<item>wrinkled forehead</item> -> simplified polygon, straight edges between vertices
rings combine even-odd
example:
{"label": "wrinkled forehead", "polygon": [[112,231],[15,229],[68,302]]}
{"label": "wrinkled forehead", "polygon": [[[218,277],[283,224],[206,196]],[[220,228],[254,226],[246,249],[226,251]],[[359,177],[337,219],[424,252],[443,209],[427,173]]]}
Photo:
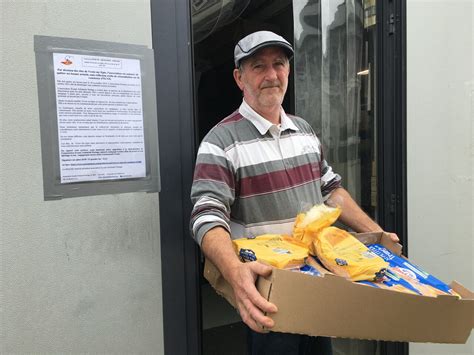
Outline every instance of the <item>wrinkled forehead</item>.
{"label": "wrinkled forehead", "polygon": [[284,49],[278,46],[271,46],[267,47],[260,49],[250,56],[242,60],[242,65],[245,65],[247,63],[251,63],[259,61],[272,61],[281,59],[288,62],[288,57]]}

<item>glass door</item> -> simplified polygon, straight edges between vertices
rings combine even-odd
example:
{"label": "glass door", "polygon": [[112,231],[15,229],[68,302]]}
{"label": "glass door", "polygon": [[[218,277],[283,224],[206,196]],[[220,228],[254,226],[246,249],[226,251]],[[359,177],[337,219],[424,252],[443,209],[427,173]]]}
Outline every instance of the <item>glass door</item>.
{"label": "glass door", "polygon": [[[376,116],[377,102],[374,96],[375,72],[377,64],[376,49],[376,41],[375,0],[293,0],[294,34],[295,55],[294,60],[294,89],[295,113],[309,122],[322,142],[325,156],[332,168],[342,176],[343,185],[368,214],[373,218],[377,218]],[[334,354],[367,355],[380,353],[378,342],[337,339],[333,339]]]}
{"label": "glass door", "polygon": [[310,123],[322,142],[327,160],[343,178],[344,186],[371,217],[376,217],[377,192],[376,179],[376,120],[376,101],[374,97],[374,91],[376,60],[376,46],[375,0],[293,0],[294,16],[295,47],[294,70],[294,91],[296,115],[301,116]]}

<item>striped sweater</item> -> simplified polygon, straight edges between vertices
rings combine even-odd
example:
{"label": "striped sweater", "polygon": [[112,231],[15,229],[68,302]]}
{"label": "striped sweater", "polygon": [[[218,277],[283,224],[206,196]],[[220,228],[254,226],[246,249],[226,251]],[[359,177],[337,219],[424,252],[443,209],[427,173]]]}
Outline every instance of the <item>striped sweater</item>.
{"label": "striped sweater", "polygon": [[211,130],[202,141],[198,152],[191,194],[191,199],[194,206],[191,216],[190,226],[192,235],[200,245],[203,237],[207,231],[220,225],[229,231],[233,239],[269,233],[282,234],[291,234],[295,217],[300,212],[315,204],[324,202],[332,190],[340,186],[341,177],[334,173],[323,157],[320,142],[309,124],[299,117],[288,115],[281,109],[281,125],[277,126],[262,117],[244,101],[239,109],[224,119]]}

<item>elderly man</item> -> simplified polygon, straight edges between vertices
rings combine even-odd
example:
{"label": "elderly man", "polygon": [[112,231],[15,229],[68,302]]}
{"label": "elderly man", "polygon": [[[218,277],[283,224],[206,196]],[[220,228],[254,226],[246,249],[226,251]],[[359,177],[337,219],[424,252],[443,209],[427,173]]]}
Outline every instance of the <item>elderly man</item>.
{"label": "elderly man", "polygon": [[[271,267],[256,262],[242,263],[236,255],[231,240],[238,238],[270,233],[279,234],[291,234],[294,218],[301,210],[303,206],[324,203],[342,207],[341,221],[357,232],[381,231],[381,227],[362,211],[342,186],[340,176],[333,172],[323,156],[320,142],[309,124],[301,118],[286,114],[281,105],[287,89],[290,66],[289,61],[293,55],[292,45],[281,36],[269,31],[259,31],[246,36],[237,43],[234,53],[235,68],[233,74],[236,83],[243,93],[243,101],[239,108],[215,126],[202,141],[198,153],[191,196],[194,207],[191,218],[191,229],[205,256],[213,262],[233,288],[239,313],[249,328],[249,354],[308,354],[316,351],[320,354],[331,354],[330,339],[278,333],[262,333],[262,326],[270,328],[274,325],[273,320],[264,313],[270,314],[278,311],[277,307],[261,296],[254,285],[258,275],[265,276],[271,273]],[[392,238],[397,241],[397,236],[393,233]]]}

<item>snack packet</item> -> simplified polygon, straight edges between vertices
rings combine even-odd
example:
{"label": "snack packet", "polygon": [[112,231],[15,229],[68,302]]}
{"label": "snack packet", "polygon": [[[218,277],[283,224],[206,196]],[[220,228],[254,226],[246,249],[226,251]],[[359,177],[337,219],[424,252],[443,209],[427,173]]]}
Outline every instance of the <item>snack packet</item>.
{"label": "snack packet", "polygon": [[333,208],[322,204],[313,206],[308,212],[298,214],[296,218],[293,230],[293,237],[307,245],[310,250],[311,254],[316,255],[316,251],[312,250],[314,241],[317,233],[321,230],[333,224],[342,212],[340,208]]}
{"label": "snack packet", "polygon": [[317,269],[310,265],[306,264],[298,268],[291,270],[297,272],[313,276],[321,276],[321,274]]}
{"label": "snack packet", "polygon": [[370,286],[376,288],[386,289],[394,291],[402,292],[412,294],[419,294],[419,293],[405,287],[400,284],[389,284],[384,281],[380,282],[363,281],[359,281],[356,283],[358,283]]}
{"label": "snack packet", "polygon": [[244,238],[233,240],[234,247],[238,256],[244,261],[260,261],[281,269],[299,267],[303,266],[305,259],[308,255],[308,249],[304,244],[289,236],[274,234],[267,234],[258,236],[254,238]]}
{"label": "snack packet", "polygon": [[410,285],[409,287],[417,290],[419,294],[435,297],[438,295],[447,294],[454,295],[460,297],[456,292],[451,289],[448,285],[423,270],[406,259],[394,254],[390,250],[379,244],[372,244],[368,246],[371,251],[389,263],[389,271],[387,275],[392,281],[396,281],[396,278],[403,280]]}
{"label": "snack packet", "polygon": [[317,256],[326,268],[338,275],[345,277],[353,281],[364,280],[372,280],[381,279],[388,264],[374,254],[370,253],[367,247],[350,234],[336,227],[330,227],[337,219],[340,215],[342,211],[339,207],[333,208],[323,204],[314,206],[306,213],[300,213],[296,218],[293,232],[293,236],[308,246],[310,253]]}
{"label": "snack packet", "polygon": [[390,268],[388,268],[385,273],[385,275],[381,281],[377,282],[372,282],[360,281],[360,282],[374,287],[387,289],[402,292],[419,295],[422,295],[422,293],[410,283],[404,279],[399,277],[395,274],[391,272]]}
{"label": "snack packet", "polygon": [[323,267],[316,257],[309,255],[305,260],[305,265],[302,266],[298,268],[293,269],[292,271],[300,272],[306,274],[308,274],[314,276],[322,276],[328,273],[332,273]]}
{"label": "snack packet", "polygon": [[381,280],[385,273],[388,263],[372,252],[352,235],[345,231],[335,227],[327,227],[317,233],[313,242],[313,247],[318,257],[326,268],[338,275],[354,281],[366,280],[368,281]]}

